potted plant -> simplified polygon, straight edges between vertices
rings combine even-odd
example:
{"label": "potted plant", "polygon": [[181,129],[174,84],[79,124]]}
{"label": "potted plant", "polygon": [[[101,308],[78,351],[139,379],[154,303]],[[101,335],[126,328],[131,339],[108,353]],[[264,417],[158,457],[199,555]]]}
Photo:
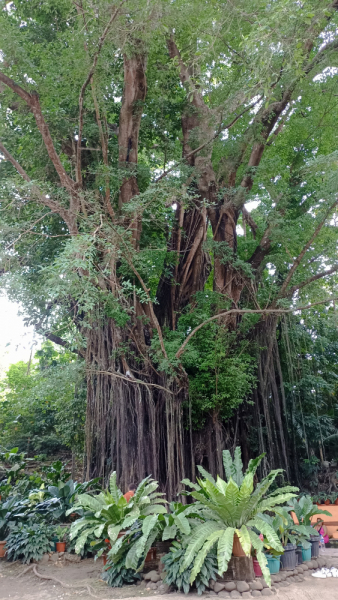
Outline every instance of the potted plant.
{"label": "potted plant", "polygon": [[331,503],[335,505],[338,505],[338,493],[336,492],[335,492],[330,495]]}
{"label": "potted plant", "polygon": [[[127,502],[116,482],[116,471],[110,476],[109,490],[106,490],[95,496],[84,493],[79,495],[77,500],[70,512],[76,509],[81,509],[85,515],[72,523],[70,531],[70,540],[76,539],[75,552],[79,554],[90,537],[94,535],[98,541],[90,542],[98,557],[107,552],[107,545],[113,546],[109,553],[120,548],[130,534],[130,528],[134,527],[133,536],[136,532],[135,525],[137,521],[151,517],[151,523],[155,523],[159,514],[167,512],[165,506],[166,502],[162,497],[162,493],[157,492],[158,483],[149,477],[145,478],[139,485],[133,497]],[[148,536],[149,540],[145,539],[142,551],[145,557],[154,540]],[[146,521],[147,527],[150,522]]]}
{"label": "potted plant", "polygon": [[181,567],[182,572],[193,563],[190,579],[191,584],[195,580],[203,565],[204,558],[209,550],[217,543],[218,572],[221,574],[227,570],[229,561],[234,551],[238,554],[251,555],[251,547],[255,548],[257,558],[265,580],[270,584],[270,572],[267,566],[267,559],[264,553],[264,544],[256,531],[263,533],[270,543],[274,550],[282,552],[283,548],[274,530],[264,517],[266,512],[279,512],[281,504],[294,497],[298,489],[290,486],[278,489],[268,495],[268,490],[282,470],[271,471],[254,489],[254,476],[264,454],[255,459],[251,460],[244,474],[241,456],[241,450],[238,446],[235,451],[233,461],[229,451],[223,451],[223,460],[227,481],[225,481],[218,476],[216,482],[211,475],[200,466],[198,468],[203,478],[197,480],[197,485],[184,479],[184,483],[194,489],[188,494],[196,500],[195,511],[203,522],[197,524],[195,519],[191,519],[192,531]]}
{"label": "potted plant", "polygon": [[[316,515],[323,514],[331,517],[331,513],[325,510],[318,509],[318,507],[312,502],[312,498],[308,495],[299,499],[299,501],[295,500],[289,501],[289,506],[295,514],[299,524],[305,526],[311,546],[311,558],[317,558],[319,554],[319,535],[313,528],[311,525],[312,518]],[[309,547],[305,544],[303,556],[303,560],[309,560]]]}
{"label": "potted plant", "polygon": [[66,539],[69,528],[66,526],[60,526],[56,528],[55,533],[58,539],[58,542],[56,542],[56,551],[59,552],[65,552],[66,550]]}

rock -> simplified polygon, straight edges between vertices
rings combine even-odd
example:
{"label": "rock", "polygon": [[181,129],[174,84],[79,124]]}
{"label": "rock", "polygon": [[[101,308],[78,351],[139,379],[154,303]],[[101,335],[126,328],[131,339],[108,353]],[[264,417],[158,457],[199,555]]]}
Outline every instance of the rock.
{"label": "rock", "polygon": [[317,561],[319,568],[323,568],[326,564],[326,561],[324,557],[318,557]]}
{"label": "rock", "polygon": [[210,579],[208,585],[209,588],[213,590],[215,585],[216,581],[212,579]]}
{"label": "rock", "polygon": [[155,582],[152,582],[148,583],[146,590],[147,589],[153,590],[157,589],[157,586]]}
{"label": "rock", "polygon": [[241,593],[246,592],[247,592],[251,589],[250,588],[249,584],[245,581],[237,581],[236,585],[237,591]]}
{"label": "rock", "polygon": [[303,572],[308,571],[309,568],[308,565],[309,564],[303,563],[302,568],[303,566]]}
{"label": "rock", "polygon": [[318,562],[316,559],[312,561],[313,567],[313,568],[317,569],[319,566]]}
{"label": "rock", "polygon": [[[145,580],[149,580],[152,581],[152,576],[158,575],[158,572],[156,570],[152,570],[147,573],[144,574],[143,577]],[[157,578],[156,581],[158,581]]]}
{"label": "rock", "polygon": [[215,591],[211,590],[208,592],[209,597],[210,596],[217,596],[217,593]]}
{"label": "rock", "polygon": [[260,580],[255,580],[249,584],[252,591],[253,590],[259,591],[263,589],[263,586]]}
{"label": "rock", "polygon": [[229,592],[234,591],[236,590],[236,586],[235,582],[231,581],[230,582],[226,582],[224,586],[224,589]]}
{"label": "rock", "polygon": [[151,575],[150,579],[153,583],[157,583],[157,582],[161,581],[161,577],[159,573],[155,571],[150,571]]}
{"label": "rock", "polygon": [[230,597],[233,598],[241,598],[241,593],[236,590],[234,590],[230,592]]}
{"label": "rock", "polygon": [[263,579],[265,578],[262,578],[258,580],[261,582],[261,583],[263,587],[263,589],[269,588],[269,587],[265,580]]}
{"label": "rock", "polygon": [[313,565],[312,561],[307,561],[307,563],[306,563],[308,567],[308,569],[312,569],[314,568]]}
{"label": "rock", "polygon": [[274,588],[277,589],[282,586],[281,585],[278,581],[278,583],[274,583]]}
{"label": "rock", "polygon": [[168,584],[164,583],[162,583],[159,589],[161,589],[161,593],[163,589],[163,593],[168,593],[170,589],[170,586]]}
{"label": "rock", "polygon": [[81,556],[76,554],[72,554],[67,552],[64,555],[64,559],[69,562],[75,563],[79,563],[81,560]]}
{"label": "rock", "polygon": [[272,581],[275,583],[279,583],[282,579],[280,575],[281,574],[273,574],[271,577]]}
{"label": "rock", "polygon": [[160,574],[161,579],[164,580],[167,575],[168,574],[164,571],[163,570]]}
{"label": "rock", "polygon": [[230,592],[228,592],[224,590],[222,590],[222,591],[218,593],[218,597],[223,598],[228,598],[228,600],[231,596],[230,597]]}
{"label": "rock", "polygon": [[215,582],[213,588],[213,590],[217,593],[225,589],[225,583]]}
{"label": "rock", "polygon": [[274,587],[272,587],[270,588],[273,594],[277,594],[277,589]]}
{"label": "rock", "polygon": [[261,595],[264,596],[272,596],[273,594],[272,590],[269,588],[265,588],[261,591]]}
{"label": "rock", "polygon": [[58,561],[58,553],[52,553],[49,557],[50,560],[54,562]]}
{"label": "rock", "polygon": [[294,581],[296,582],[300,582],[299,576],[297,575],[296,574],[293,578]]}
{"label": "rock", "polygon": [[246,591],[242,593],[242,598],[248,599],[252,598],[251,592],[250,591]]}
{"label": "rock", "polygon": [[38,562],[40,565],[43,564],[47,564],[49,561],[49,554],[47,553],[46,552]]}
{"label": "rock", "polygon": [[254,597],[261,597],[261,592],[258,590],[252,590],[251,594],[253,598]]}

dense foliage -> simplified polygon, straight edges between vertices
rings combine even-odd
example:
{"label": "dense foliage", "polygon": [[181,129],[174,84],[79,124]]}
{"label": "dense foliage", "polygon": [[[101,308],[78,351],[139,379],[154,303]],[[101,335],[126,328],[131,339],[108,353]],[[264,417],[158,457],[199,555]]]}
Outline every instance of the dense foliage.
{"label": "dense foliage", "polygon": [[50,342],[45,342],[29,363],[21,362],[11,365],[5,376],[0,382],[0,410],[1,444],[5,447],[11,447],[18,446],[19,450],[27,452],[31,455],[38,454],[54,455],[69,449],[79,454],[83,454],[85,410],[85,392],[83,384],[82,365],[76,360],[76,356],[68,351],[56,350],[54,345]]}
{"label": "dense foliage", "polygon": [[[107,479],[113,464],[124,487],[135,474],[139,481],[151,472],[172,500],[185,476],[194,477],[195,464],[201,462],[214,475],[222,472],[222,448],[241,443],[247,464],[253,454],[266,452],[261,473],[283,466],[288,480],[310,482],[317,460],[333,456],[337,439],[335,302],[337,282],[337,18],[337,0],[278,1],[256,0],[181,0],[63,1],[29,2],[15,0],[0,10],[0,118],[1,283],[9,298],[22,304],[28,321],[47,339],[60,345],[65,351],[49,359],[48,367],[16,365],[8,372],[0,416],[6,442],[26,451],[54,452],[57,439],[75,452],[84,452],[87,481],[94,475]],[[290,457],[297,453],[303,461],[299,470]]]}

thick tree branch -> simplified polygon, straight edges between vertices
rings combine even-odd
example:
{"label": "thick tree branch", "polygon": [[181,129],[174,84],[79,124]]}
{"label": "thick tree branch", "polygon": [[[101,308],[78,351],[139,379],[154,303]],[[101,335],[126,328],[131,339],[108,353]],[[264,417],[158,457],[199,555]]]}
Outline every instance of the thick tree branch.
{"label": "thick tree branch", "polygon": [[[36,185],[32,183],[30,187],[34,195],[38,201],[48,207],[53,213],[57,213],[63,219],[70,229],[70,225],[72,221],[70,218],[69,211],[61,206],[56,202],[44,195]],[[31,183],[31,179],[25,171],[21,166],[10,153],[0,141],[0,151],[5,157],[14,167],[24,180]]]}
{"label": "thick tree branch", "polygon": [[93,62],[86,79],[82,86],[79,97],[79,114],[78,137],[78,146],[76,170],[77,183],[82,187],[81,159],[81,146],[83,126],[83,104],[85,92],[88,85],[91,81],[96,68],[97,62],[103,46],[110,29],[114,21],[118,14],[121,7],[127,0],[122,0],[117,8],[112,13],[108,23],[105,28],[99,40],[97,50],[94,56]]}
{"label": "thick tree branch", "polygon": [[222,312],[209,318],[199,325],[192,330],[185,340],[176,353],[175,356],[178,360],[185,350],[188,343],[197,332],[203,327],[207,324],[224,316],[234,314],[271,314],[280,315],[299,311],[303,310],[307,310],[315,306],[328,303],[338,299],[338,297],[331,298],[331,297],[324,300],[304,306],[300,306],[289,309],[279,309],[275,308],[271,309],[231,309]]}
{"label": "thick tree branch", "polygon": [[11,79],[0,71],[0,80],[17,94],[25,101],[32,111],[38,128],[41,134],[48,154],[58,174],[61,184],[70,193],[70,202],[68,226],[72,235],[77,233],[76,217],[79,207],[79,199],[75,182],[69,176],[65,170],[57,153],[47,124],[43,116],[38,95],[34,92],[30,94],[18,85]]}
{"label": "thick tree branch", "polygon": [[230,129],[243,115],[254,107],[261,99],[261,96],[259,99],[246,108],[229,123],[223,127],[220,125],[216,132],[212,137],[195,149],[190,152],[186,155],[181,160],[176,163],[169,169],[159,176],[155,181],[156,183],[165,177],[174,170],[181,165],[183,161],[188,159],[194,156],[209,144],[212,142],[223,132]]}
{"label": "thick tree branch", "polygon": [[295,285],[287,290],[286,298],[287,297],[292,297],[295,291],[299,290],[303,288],[313,282],[330,275],[338,271],[338,265],[337,265],[326,271],[321,272],[308,278],[308,279],[304,281],[299,284]]}
{"label": "thick tree branch", "polygon": [[311,245],[320,232],[332,210],[337,206],[338,200],[336,200],[329,208],[326,212],[324,217],[318,225],[310,239],[306,244],[300,253],[294,261],[292,266],[289,271],[289,272],[282,285],[279,293],[277,299],[284,296],[291,280],[296,270],[300,264],[304,256]]}

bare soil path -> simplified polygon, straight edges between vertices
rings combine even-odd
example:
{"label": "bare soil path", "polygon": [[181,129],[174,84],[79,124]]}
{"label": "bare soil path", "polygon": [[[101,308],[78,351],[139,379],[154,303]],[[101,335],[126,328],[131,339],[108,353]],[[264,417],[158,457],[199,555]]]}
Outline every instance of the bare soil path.
{"label": "bare soil path", "polygon": [[[160,595],[157,591],[146,590],[144,585],[133,585],[120,588],[110,588],[100,578],[102,567],[102,561],[95,562],[91,559],[84,560],[79,563],[67,563],[63,566],[55,566],[51,563],[37,565],[38,574],[54,577],[66,584],[77,587],[74,589],[68,589],[53,581],[39,579],[31,570],[22,575],[27,566],[20,563],[9,563],[1,558],[0,563],[0,600],[91,600],[92,597],[86,588],[88,584],[92,592],[98,600],[133,600],[140,598]],[[338,600],[338,578],[318,579],[308,575],[302,583],[292,583],[286,588],[278,589],[276,598],[283,600]],[[198,598],[197,594],[191,593],[187,596],[179,593],[161,594],[161,600],[194,600]],[[327,550],[325,555],[330,557],[331,565],[338,566],[338,550]],[[210,597],[207,592],[202,596],[206,599]]]}

